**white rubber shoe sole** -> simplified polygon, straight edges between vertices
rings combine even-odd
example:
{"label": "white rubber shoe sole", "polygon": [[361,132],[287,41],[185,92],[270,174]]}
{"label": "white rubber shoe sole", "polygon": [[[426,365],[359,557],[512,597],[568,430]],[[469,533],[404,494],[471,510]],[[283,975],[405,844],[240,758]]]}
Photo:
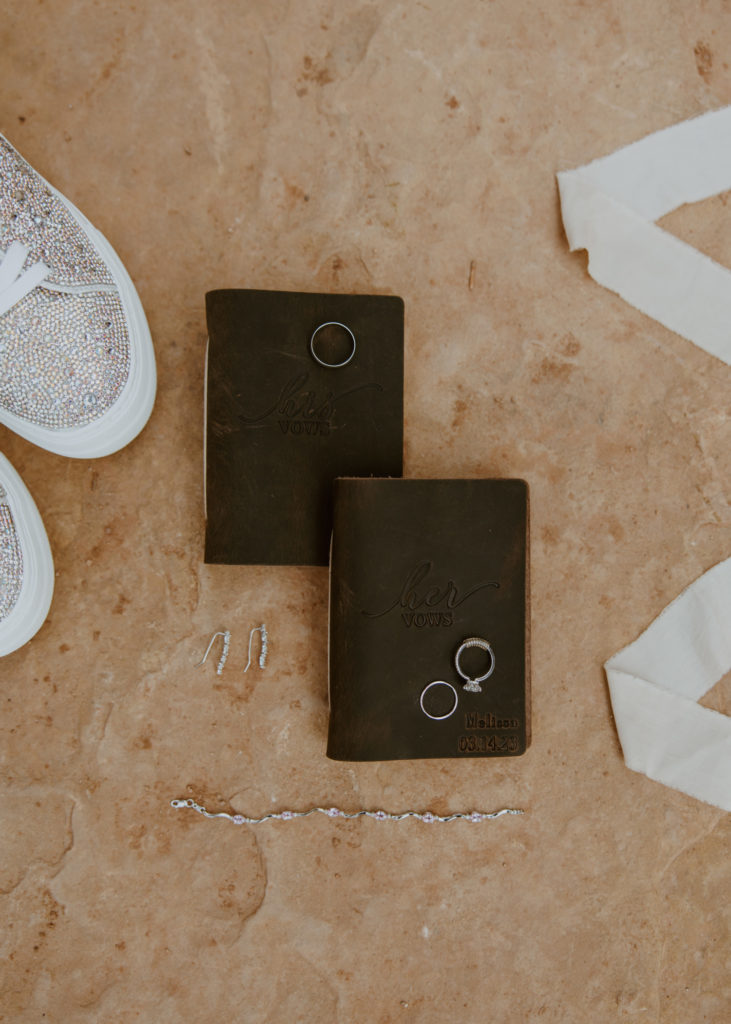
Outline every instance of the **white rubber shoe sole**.
{"label": "white rubber shoe sole", "polygon": [[145,426],[153,408],[156,391],[156,369],[153,345],[143,308],[135,288],[122,262],[108,241],[70,201],[39,175],[46,185],[63,204],[95,246],[107,265],[117,288],[127,321],[130,349],[129,376],[116,401],[102,416],[83,426],[55,430],[40,426],[0,408],[0,422],[19,435],[45,449],[60,455],[78,458],[96,458],[111,454],[129,444]]}
{"label": "white rubber shoe sole", "polygon": [[7,502],[11,511],[23,558],[23,572],[21,588],[17,601],[9,613],[0,623],[0,657],[8,654],[20,647],[33,637],[45,621],[50,607],[54,585],[54,568],[50,547],[40,515],[30,494],[17,473],[5,457],[0,454],[0,482],[7,494]]}

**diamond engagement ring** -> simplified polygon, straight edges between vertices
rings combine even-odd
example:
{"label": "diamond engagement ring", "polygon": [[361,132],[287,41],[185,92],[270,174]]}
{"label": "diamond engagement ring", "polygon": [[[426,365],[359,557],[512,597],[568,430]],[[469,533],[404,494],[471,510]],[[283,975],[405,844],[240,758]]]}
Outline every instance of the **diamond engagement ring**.
{"label": "diamond engagement ring", "polygon": [[[481,638],[471,637],[461,643],[455,655],[455,668],[457,672],[465,682],[462,688],[466,691],[477,693],[483,692],[480,684],[492,675],[495,667],[495,658],[494,653],[489,642]],[[486,671],[481,675],[473,677],[467,674],[461,667],[460,659],[464,651],[475,647],[485,651],[489,659]]]}

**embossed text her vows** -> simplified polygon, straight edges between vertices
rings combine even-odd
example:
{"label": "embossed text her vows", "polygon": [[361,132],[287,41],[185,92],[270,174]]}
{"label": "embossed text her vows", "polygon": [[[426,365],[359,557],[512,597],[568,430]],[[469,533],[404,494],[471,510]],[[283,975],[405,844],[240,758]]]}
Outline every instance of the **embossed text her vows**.
{"label": "embossed text her vows", "polygon": [[398,594],[388,606],[381,611],[373,612],[362,610],[362,614],[369,618],[379,618],[396,609],[400,610],[401,617],[407,627],[444,626],[453,626],[453,611],[481,590],[488,588],[499,588],[500,584],[496,581],[479,582],[466,590],[461,590],[451,577],[445,581],[437,581],[432,577],[433,561],[425,561],[416,565],[408,574]]}

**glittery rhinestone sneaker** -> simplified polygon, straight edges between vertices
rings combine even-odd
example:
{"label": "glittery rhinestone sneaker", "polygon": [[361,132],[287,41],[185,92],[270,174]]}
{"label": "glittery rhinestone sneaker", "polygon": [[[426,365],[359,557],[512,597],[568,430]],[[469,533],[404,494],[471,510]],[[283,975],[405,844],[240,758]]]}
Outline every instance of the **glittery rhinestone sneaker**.
{"label": "glittery rhinestone sneaker", "polygon": [[107,455],[131,442],[148,420],[155,397],[156,378],[154,354],[146,318],[132,282],[112,247],[73,205],[37,173],[0,134],[0,421],[23,437],[55,453],[84,459]]}
{"label": "glittery rhinestone sneaker", "polygon": [[24,644],[39,630],[47,615],[53,591],[54,573],[51,552],[41,519],[33,500],[18,474],[4,456],[0,455],[0,657],[8,654]]}

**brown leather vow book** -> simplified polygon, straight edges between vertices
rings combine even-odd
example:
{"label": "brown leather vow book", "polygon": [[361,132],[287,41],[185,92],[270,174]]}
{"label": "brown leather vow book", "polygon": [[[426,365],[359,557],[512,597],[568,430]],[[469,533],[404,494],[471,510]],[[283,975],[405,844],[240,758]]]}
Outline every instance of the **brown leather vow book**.
{"label": "brown leather vow book", "polygon": [[209,292],[206,297],[208,333],[206,439],[206,563],[328,565],[332,519],[332,481],[338,476],[400,476],[402,471],[403,421],[403,301],[395,296],[338,295],[237,289]]}
{"label": "brown leather vow book", "polygon": [[341,760],[383,760],[419,758],[518,756],[530,742],[528,556],[528,487],[522,480],[418,480],[340,479],[336,481],[331,565],[328,757]]}

